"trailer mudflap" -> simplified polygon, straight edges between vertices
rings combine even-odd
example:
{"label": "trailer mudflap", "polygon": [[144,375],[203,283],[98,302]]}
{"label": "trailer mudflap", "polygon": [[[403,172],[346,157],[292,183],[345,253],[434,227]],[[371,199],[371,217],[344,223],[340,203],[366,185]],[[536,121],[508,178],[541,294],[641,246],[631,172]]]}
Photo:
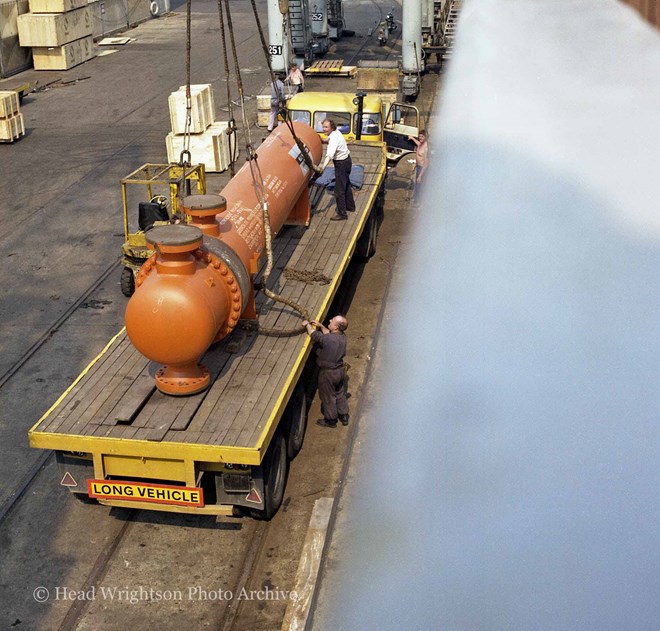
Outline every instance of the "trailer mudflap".
{"label": "trailer mudflap", "polygon": [[94,475],[93,463],[90,455],[82,453],[68,453],[56,451],[56,460],[60,474],[60,485],[68,488],[70,492],[78,494],[87,494],[87,480],[92,479]]}

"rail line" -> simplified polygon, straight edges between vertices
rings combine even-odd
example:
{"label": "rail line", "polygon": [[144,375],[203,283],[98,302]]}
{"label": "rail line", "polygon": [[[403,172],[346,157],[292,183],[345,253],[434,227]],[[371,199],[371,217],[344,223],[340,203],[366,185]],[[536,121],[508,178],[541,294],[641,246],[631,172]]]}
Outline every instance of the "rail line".
{"label": "rail line", "polygon": [[102,284],[119,265],[119,260],[114,260],[85,292],[82,296],[71,305],[40,337],[0,378],[0,390],[13,376],[50,338],[71,316],[78,308]]}
{"label": "rail line", "polygon": [[[115,535],[104,547],[99,554],[86,580],[84,585],[80,586],[80,590],[88,590],[93,587],[97,588],[105,576],[111,559],[131,528],[139,511],[134,509],[123,509],[129,511],[124,523]],[[59,627],[59,631],[73,631],[77,628],[77,624],[85,613],[90,602],[83,600],[74,600],[63,620]]]}
{"label": "rail line", "polygon": [[[237,622],[241,604],[240,595],[243,589],[247,586],[255,564],[263,552],[264,543],[271,523],[258,521],[251,524],[252,528],[251,532],[245,535],[248,539],[246,551],[242,559],[241,567],[234,585],[226,590],[234,595],[233,599],[227,603],[221,618],[217,623],[216,627],[222,631],[233,631]],[[99,589],[122,542],[127,538],[138,519],[140,513],[140,509],[121,509],[127,512],[124,523],[117,531],[113,538],[106,544],[97,557],[91,570],[85,582],[77,588],[81,591],[87,592],[91,589]],[[76,600],[72,602],[57,631],[75,631],[79,623],[88,610],[91,601],[81,600]]]}
{"label": "rail line", "polygon": [[225,609],[224,619],[218,627],[222,631],[231,631],[235,628],[242,602],[239,597],[240,593],[247,585],[257,561],[263,551],[263,547],[269,527],[271,522],[257,522],[250,540],[241,571],[238,576],[235,587],[233,591],[234,596],[232,600]]}
{"label": "rail line", "polygon": [[[118,260],[111,263],[92,284],[38,339],[0,378],[0,389],[19,371],[74,313],[100,286],[116,269],[120,265]],[[38,474],[46,465],[53,451],[44,451],[37,458],[17,487],[10,495],[0,508],[0,522],[1,524],[24,494]]]}
{"label": "rail line", "polygon": [[33,480],[46,465],[53,452],[51,451],[44,451],[38,458],[21,481],[16,489],[9,496],[0,509],[0,525],[23,495]]}

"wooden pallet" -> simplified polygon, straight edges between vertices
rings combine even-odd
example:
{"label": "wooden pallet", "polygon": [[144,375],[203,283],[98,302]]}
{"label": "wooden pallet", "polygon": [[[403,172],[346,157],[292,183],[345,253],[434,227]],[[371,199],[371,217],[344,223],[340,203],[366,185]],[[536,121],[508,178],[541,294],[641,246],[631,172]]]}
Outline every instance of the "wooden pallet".
{"label": "wooden pallet", "polygon": [[316,60],[310,67],[305,70],[305,75],[324,76],[335,76],[354,77],[357,70],[357,66],[345,66],[343,60]]}

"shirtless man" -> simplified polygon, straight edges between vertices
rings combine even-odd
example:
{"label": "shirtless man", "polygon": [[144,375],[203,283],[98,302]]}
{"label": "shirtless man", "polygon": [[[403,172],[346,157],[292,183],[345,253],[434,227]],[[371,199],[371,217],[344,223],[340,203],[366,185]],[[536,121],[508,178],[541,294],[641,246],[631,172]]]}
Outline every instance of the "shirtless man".
{"label": "shirtless man", "polygon": [[421,184],[428,166],[429,160],[429,149],[426,130],[422,129],[419,133],[419,138],[409,137],[417,146],[416,154],[415,183],[415,196],[418,200],[421,189]]}

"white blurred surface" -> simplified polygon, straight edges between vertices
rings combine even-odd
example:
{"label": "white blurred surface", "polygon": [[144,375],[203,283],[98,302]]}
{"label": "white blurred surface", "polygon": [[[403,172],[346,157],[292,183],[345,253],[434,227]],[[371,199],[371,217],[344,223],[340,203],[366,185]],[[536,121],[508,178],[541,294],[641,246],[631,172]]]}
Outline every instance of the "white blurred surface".
{"label": "white blurred surface", "polygon": [[660,35],[628,8],[611,0],[465,1],[454,56],[443,94],[443,107],[431,136],[435,150],[428,190],[403,266],[396,268],[392,301],[386,311],[351,473],[344,493],[312,628],[319,630],[593,630],[656,629],[660,627],[660,430],[660,290]]}

